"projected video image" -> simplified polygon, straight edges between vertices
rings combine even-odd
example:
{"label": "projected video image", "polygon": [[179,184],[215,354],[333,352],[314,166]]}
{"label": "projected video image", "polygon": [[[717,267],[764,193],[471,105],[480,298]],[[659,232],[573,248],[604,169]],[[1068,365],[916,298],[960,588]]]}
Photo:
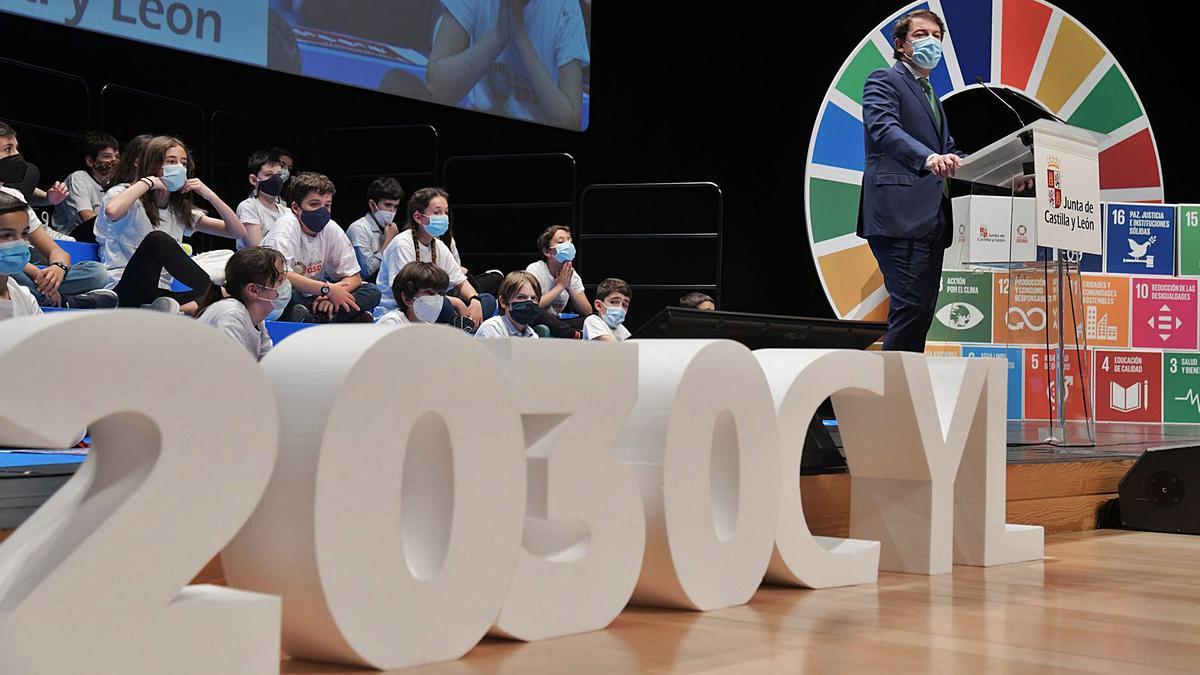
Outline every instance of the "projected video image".
{"label": "projected video image", "polygon": [[407,97],[573,130],[588,128],[591,0],[353,0],[270,0],[268,67]]}
{"label": "projected video image", "polygon": [[589,120],[591,0],[172,0],[114,0],[105,3],[86,0],[0,1],[0,11],[166,47],[398,95],[571,130],[586,130]]}

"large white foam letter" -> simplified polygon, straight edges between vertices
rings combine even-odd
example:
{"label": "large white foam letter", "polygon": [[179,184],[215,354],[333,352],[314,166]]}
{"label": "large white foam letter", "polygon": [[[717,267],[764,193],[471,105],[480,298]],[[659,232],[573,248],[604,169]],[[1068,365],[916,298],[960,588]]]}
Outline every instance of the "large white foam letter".
{"label": "large white foam letter", "polygon": [[[949,573],[954,559],[953,543],[956,537],[972,543],[963,549],[963,559],[981,554],[981,531],[956,533],[954,528],[982,528],[989,519],[973,512],[986,506],[991,510],[991,542],[997,542],[995,525],[1003,525],[1003,429],[1006,402],[1002,394],[1006,373],[981,359],[926,359],[925,355],[895,352],[881,355],[885,362],[885,398],[833,397],[852,478],[851,536],[878,539],[882,544],[880,566],[883,570],[929,574]],[[997,559],[1027,556],[1035,539],[1040,558],[1041,528],[1014,527],[999,534],[1015,548]],[[972,477],[957,496],[955,483],[965,454]],[[988,494],[967,494],[981,485],[990,486]],[[955,515],[956,505],[965,511]]]}
{"label": "large white foam letter", "polygon": [[523,545],[512,586],[493,630],[495,634],[525,640],[537,640],[605,628],[629,601],[641,566],[645,539],[645,526],[638,484],[616,456],[613,448],[637,399],[637,347],[632,344],[608,344],[545,340],[498,339],[482,341],[497,358],[516,391],[524,425],[528,476],[528,495]]}
{"label": "large white foam letter", "polygon": [[[0,413],[0,446],[65,448],[87,426],[94,442],[84,466],[0,547],[0,672],[27,675],[73,673],[265,675],[279,672],[280,598],[226,588],[185,585],[236,532],[258,502],[270,476],[277,449],[276,409],[270,386],[246,351],[217,331],[182,318],[132,310],[31,317],[0,322],[0,367],[6,381]],[[55,383],[50,402],[28,388],[36,382]]]}
{"label": "large white foam letter", "polygon": [[875,582],[877,578],[880,546],[878,542],[813,536],[807,524],[801,500],[799,479],[802,453],[810,421],[822,402],[831,395],[877,397],[883,395],[884,383],[883,359],[876,354],[845,350],[760,350],[754,352],[768,380],[778,416],[781,444],[779,521],[774,550],[765,580],[772,583],[820,588]]}
{"label": "large white foam letter", "polygon": [[444,326],[412,326],[388,331],[374,326],[328,326],[298,333],[276,347],[261,363],[279,398],[282,448],[277,469],[261,506],[222,556],[230,584],[277,593],[284,597],[284,648],[291,656],[389,669],[457,658],[474,646],[495,620],[511,581],[520,544],[525,501],[524,443],[515,398],[490,354],[472,338]]}
{"label": "large white foam letter", "polygon": [[619,446],[624,461],[639,479],[646,515],[646,554],[633,598],[636,603],[705,610],[746,603],[760,584],[771,554],[778,515],[779,438],[770,391],[756,359],[748,349],[734,342],[719,340],[639,340],[639,399]]}

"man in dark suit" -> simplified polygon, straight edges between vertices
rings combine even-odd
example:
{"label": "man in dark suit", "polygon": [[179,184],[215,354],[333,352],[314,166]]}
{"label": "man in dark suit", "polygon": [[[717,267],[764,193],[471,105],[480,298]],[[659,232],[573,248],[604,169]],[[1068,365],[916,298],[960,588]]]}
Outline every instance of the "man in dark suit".
{"label": "man in dark suit", "polygon": [[883,274],[890,305],[884,349],[923,352],[938,295],[944,251],[953,241],[953,223],[946,183],[960,164],[960,154],[950,133],[943,108],[930,83],[929,74],[939,64],[945,24],[936,13],[920,9],[901,17],[893,32],[894,67],[873,72],[864,84],[863,113],[866,157],[857,235],[866,238]]}

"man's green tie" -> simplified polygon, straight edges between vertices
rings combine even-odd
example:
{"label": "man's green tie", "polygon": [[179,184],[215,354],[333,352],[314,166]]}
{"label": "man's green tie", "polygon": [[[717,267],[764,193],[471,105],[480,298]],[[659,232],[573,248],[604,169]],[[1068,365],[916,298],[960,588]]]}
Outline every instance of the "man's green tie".
{"label": "man's green tie", "polygon": [[940,131],[941,123],[941,116],[937,98],[934,93],[932,86],[928,78],[924,77],[917,78],[922,88],[925,92],[933,113],[937,125]]}

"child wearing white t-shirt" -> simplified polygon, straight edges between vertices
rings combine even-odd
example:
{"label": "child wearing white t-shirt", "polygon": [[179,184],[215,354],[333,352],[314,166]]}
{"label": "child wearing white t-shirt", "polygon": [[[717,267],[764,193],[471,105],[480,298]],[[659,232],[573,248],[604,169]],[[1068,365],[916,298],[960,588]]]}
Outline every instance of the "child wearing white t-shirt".
{"label": "child wearing white t-shirt", "polygon": [[[537,277],[543,291],[539,304],[543,311],[536,323],[546,325],[552,337],[578,339],[584,320],[593,311],[587,299],[582,279],[574,268],[575,249],[570,228],[563,225],[554,225],[547,228],[537,239],[537,248],[543,259],[528,266],[525,270]],[[578,316],[568,320],[561,319],[561,314],[569,306]]]}
{"label": "child wearing white t-shirt", "polygon": [[583,339],[588,340],[613,341],[621,342],[629,338],[631,334],[623,324],[632,298],[632,291],[628,283],[620,279],[610,278],[602,281],[598,287],[594,304],[597,313],[587,317],[584,323]]}
{"label": "child wearing white t-shirt", "polygon": [[[164,311],[194,314],[198,301],[212,283],[209,275],[188,256],[181,245],[183,237],[199,231],[218,236],[237,239],[245,237],[245,229],[234,211],[198,178],[188,178],[195,172],[190,152],[182,140],[160,135],[149,140],[137,154],[128,151],[121,159],[114,173],[113,186],[105,194],[95,228],[101,259],[108,268],[112,279],[110,286],[118,294],[121,307],[150,306]],[[193,206],[193,196],[199,196],[211,204],[221,217],[213,218]],[[161,273],[165,271],[191,289],[181,293],[171,292]]]}
{"label": "child wearing white t-shirt", "polygon": [[448,276],[445,271],[431,263],[419,262],[411,262],[403,267],[392,283],[392,291],[399,307],[388,312],[378,319],[377,325],[399,326],[420,323],[434,323],[442,311],[444,294],[448,283]]}
{"label": "child wearing white t-shirt", "polygon": [[535,276],[526,271],[515,271],[507,274],[500,286],[498,302],[503,313],[484,322],[475,333],[476,338],[514,337],[521,338],[537,338],[538,334],[532,328],[532,324],[542,312],[537,300],[542,296],[540,284]]}
{"label": "child wearing white t-shirt", "polygon": [[379,303],[381,293],[374,285],[362,283],[359,265],[348,237],[338,224],[331,219],[330,209],[335,191],[333,181],[321,174],[305,172],[292,177],[289,193],[292,200],[289,213],[278,220],[263,242],[263,246],[274,248],[283,254],[288,275],[293,291],[288,307],[280,318],[288,322],[297,318],[296,306],[305,307],[310,318],[317,322],[372,322],[371,313]]}
{"label": "child wearing white t-shirt", "polygon": [[220,330],[243,346],[256,359],[260,360],[272,347],[272,341],[264,326],[265,319],[275,310],[281,299],[286,302],[288,298],[280,293],[288,282],[282,254],[272,249],[261,247],[249,247],[232,254],[225,267],[225,282],[223,288],[214,284],[204,298],[197,314],[197,320]]}
{"label": "child wearing white t-shirt", "polygon": [[270,231],[277,220],[288,212],[286,206],[280,198],[284,185],[282,176],[283,168],[279,157],[267,151],[256,151],[248,160],[248,180],[252,190],[251,194],[238,205],[236,214],[246,228],[246,237],[237,241],[237,249],[261,245],[263,239]]}
{"label": "child wearing white t-shirt", "polygon": [[0,320],[4,319],[41,314],[41,309],[31,293],[15,281],[11,275],[18,273],[28,264],[30,253],[28,241],[29,225],[25,202],[9,194],[0,192]]}
{"label": "child wearing white t-shirt", "polygon": [[407,207],[407,229],[394,238],[384,251],[377,282],[383,294],[379,307],[387,311],[397,306],[390,287],[396,275],[407,263],[420,260],[433,263],[447,273],[449,280],[442,313],[438,319],[439,323],[456,323],[456,317],[467,317],[471,323],[468,328],[473,329],[482,324],[483,320],[495,314],[496,304],[494,296],[486,293],[478,293],[450,249],[439,238],[449,230],[449,211],[448,194],[439,188],[432,187],[419,189],[410,197]]}

